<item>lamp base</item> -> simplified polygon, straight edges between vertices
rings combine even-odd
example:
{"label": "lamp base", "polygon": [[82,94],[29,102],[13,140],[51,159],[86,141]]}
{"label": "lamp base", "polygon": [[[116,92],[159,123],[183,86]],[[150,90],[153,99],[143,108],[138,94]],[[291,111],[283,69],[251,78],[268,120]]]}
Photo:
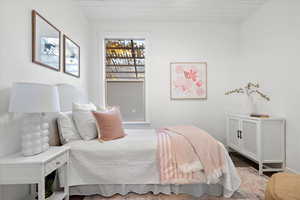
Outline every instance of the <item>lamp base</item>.
{"label": "lamp base", "polygon": [[22,148],[22,154],[25,156],[31,156],[36,155],[45,151],[49,149],[49,130],[48,132],[49,127],[48,123],[44,123],[44,116],[41,114],[28,114],[24,119],[23,123]]}

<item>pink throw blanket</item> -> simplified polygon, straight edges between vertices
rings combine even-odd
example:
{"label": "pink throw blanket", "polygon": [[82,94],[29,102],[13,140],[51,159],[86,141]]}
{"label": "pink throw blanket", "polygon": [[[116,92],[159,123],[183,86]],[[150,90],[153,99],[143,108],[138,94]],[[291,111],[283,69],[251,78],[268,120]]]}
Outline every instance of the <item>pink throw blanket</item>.
{"label": "pink throw blanket", "polygon": [[160,176],[162,184],[180,184],[204,182],[208,184],[217,182],[222,175],[225,167],[225,159],[224,148],[221,143],[220,143],[207,133],[199,128],[192,126],[175,126],[158,130],[158,155],[160,167]]}

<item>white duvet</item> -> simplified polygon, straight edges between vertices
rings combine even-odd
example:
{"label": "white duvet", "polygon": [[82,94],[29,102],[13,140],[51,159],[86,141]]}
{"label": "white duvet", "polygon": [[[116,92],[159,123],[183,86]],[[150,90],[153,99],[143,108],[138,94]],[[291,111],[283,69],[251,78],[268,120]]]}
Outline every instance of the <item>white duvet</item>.
{"label": "white duvet", "polygon": [[[70,186],[82,185],[105,184],[159,184],[159,173],[157,159],[157,136],[154,129],[125,129],[126,137],[119,139],[102,143],[97,140],[86,141],[80,140],[70,142],[64,145],[70,146],[70,171],[69,182]],[[220,182],[223,186],[224,190],[224,196],[229,196],[240,186],[240,179],[237,174],[236,170],[227,152],[226,154],[226,159],[227,167],[226,172]]]}
{"label": "white duvet", "polygon": [[70,155],[70,179],[69,181],[70,185],[101,184],[155,184],[159,183],[159,176],[157,168],[156,155],[157,142],[155,130],[150,129],[140,130],[127,130],[126,128],[125,132],[127,136],[123,138],[115,140],[103,142],[102,143],[97,140],[84,141],[82,140],[73,141],[65,144],[71,148]]}

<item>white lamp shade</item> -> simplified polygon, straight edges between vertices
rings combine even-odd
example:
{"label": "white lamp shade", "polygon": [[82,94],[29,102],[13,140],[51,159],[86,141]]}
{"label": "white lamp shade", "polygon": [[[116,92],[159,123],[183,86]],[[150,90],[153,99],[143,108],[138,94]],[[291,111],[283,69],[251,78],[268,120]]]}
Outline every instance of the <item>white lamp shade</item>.
{"label": "white lamp shade", "polygon": [[14,83],[11,92],[10,103],[9,108],[9,112],[22,113],[40,113],[59,112],[60,110],[58,91],[56,86],[34,83]]}

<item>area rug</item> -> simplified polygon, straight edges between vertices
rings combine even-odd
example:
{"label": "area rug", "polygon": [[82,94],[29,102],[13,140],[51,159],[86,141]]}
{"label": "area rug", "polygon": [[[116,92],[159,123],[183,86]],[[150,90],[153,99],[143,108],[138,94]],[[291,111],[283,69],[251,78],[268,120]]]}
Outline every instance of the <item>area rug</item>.
{"label": "area rug", "polygon": [[237,167],[237,170],[241,178],[242,182],[239,190],[230,198],[217,197],[213,197],[203,196],[198,198],[188,195],[181,194],[179,195],[166,195],[162,194],[154,195],[150,193],[142,195],[136,194],[134,193],[130,193],[124,196],[120,195],[115,195],[111,197],[104,197],[97,195],[95,196],[85,197],[84,200],[264,200],[264,194],[268,177],[263,175],[264,176],[259,176],[257,170],[251,167]]}

